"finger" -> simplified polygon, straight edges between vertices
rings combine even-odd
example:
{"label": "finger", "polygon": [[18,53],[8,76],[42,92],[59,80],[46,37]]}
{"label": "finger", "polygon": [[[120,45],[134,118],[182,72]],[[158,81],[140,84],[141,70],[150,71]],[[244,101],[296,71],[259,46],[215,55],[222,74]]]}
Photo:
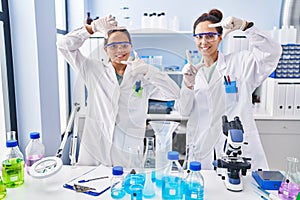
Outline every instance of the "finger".
{"label": "finger", "polygon": [[133,49],[134,57],[135,59],[134,60],[140,59],[139,58],[138,53],[134,50]]}
{"label": "finger", "polygon": [[222,22],[218,22],[220,23],[210,24],[207,26],[211,28],[218,27],[222,27]]}
{"label": "finger", "polygon": [[191,69],[191,73],[196,74],[197,72],[197,71],[196,67],[192,65],[190,69]]}
{"label": "finger", "polygon": [[192,64],[192,59],[191,58],[190,51],[188,50],[186,50],[186,55],[188,63],[188,64]]}

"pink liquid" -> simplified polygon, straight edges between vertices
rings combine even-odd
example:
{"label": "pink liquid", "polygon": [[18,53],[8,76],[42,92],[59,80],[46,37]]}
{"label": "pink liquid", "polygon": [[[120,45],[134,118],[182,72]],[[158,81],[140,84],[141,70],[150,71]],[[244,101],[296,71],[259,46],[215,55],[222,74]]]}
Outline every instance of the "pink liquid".
{"label": "pink liquid", "polygon": [[284,182],[285,183],[282,183],[278,191],[278,194],[281,199],[286,200],[296,200],[297,197],[299,192],[300,192],[300,188],[296,183],[292,182],[288,183]]}
{"label": "pink liquid", "polygon": [[32,155],[34,156],[29,156],[26,160],[26,170],[28,174],[29,172],[29,170],[32,165],[36,162],[44,157],[44,155]]}

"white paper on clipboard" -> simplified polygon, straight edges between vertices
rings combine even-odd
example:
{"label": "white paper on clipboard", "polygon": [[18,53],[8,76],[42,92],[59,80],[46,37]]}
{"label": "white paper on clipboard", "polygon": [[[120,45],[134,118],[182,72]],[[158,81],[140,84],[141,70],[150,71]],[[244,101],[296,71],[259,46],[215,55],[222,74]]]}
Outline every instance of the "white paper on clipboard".
{"label": "white paper on clipboard", "polygon": [[[70,181],[65,184],[65,185],[74,186],[74,184],[76,184],[82,186],[93,188],[95,188],[95,190],[90,190],[95,193],[100,193],[107,189],[110,185],[110,180],[112,176],[112,169],[101,165],[100,166],[95,168],[96,169],[91,170],[88,172],[83,173],[82,175],[77,177],[77,178]],[[83,180],[87,180],[96,178],[100,177],[104,177],[102,176],[108,176],[108,178],[100,179],[86,182],[80,183],[77,181]],[[66,187],[64,188],[70,189],[72,189],[68,187]]]}

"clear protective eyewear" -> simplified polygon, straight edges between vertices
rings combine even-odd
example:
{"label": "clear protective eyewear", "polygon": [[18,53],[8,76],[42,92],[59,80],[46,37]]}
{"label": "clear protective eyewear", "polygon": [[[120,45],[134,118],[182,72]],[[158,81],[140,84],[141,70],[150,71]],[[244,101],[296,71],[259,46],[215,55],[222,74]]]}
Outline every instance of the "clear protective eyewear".
{"label": "clear protective eyewear", "polygon": [[113,51],[118,50],[120,48],[122,50],[127,50],[132,47],[130,46],[133,45],[129,42],[111,42],[113,43],[106,44],[105,47]]}
{"label": "clear protective eyewear", "polygon": [[216,39],[222,34],[220,34],[216,32],[205,32],[203,33],[193,34],[193,38],[194,37],[199,40],[202,40],[204,38],[206,41],[211,42],[218,40]]}

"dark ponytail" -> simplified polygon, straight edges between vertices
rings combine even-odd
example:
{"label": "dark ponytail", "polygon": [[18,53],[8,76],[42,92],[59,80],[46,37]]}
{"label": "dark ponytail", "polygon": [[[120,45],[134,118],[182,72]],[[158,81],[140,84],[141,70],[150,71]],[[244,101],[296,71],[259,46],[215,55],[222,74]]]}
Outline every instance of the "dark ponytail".
{"label": "dark ponytail", "polygon": [[[212,23],[217,23],[221,21],[223,17],[223,16],[222,12],[217,9],[213,9],[208,12],[210,13],[204,13],[199,17],[198,18],[194,23],[193,28],[193,32],[195,35],[195,29],[198,24],[205,21],[210,21]],[[223,30],[222,27],[216,27],[217,32],[220,34],[222,34]]]}

